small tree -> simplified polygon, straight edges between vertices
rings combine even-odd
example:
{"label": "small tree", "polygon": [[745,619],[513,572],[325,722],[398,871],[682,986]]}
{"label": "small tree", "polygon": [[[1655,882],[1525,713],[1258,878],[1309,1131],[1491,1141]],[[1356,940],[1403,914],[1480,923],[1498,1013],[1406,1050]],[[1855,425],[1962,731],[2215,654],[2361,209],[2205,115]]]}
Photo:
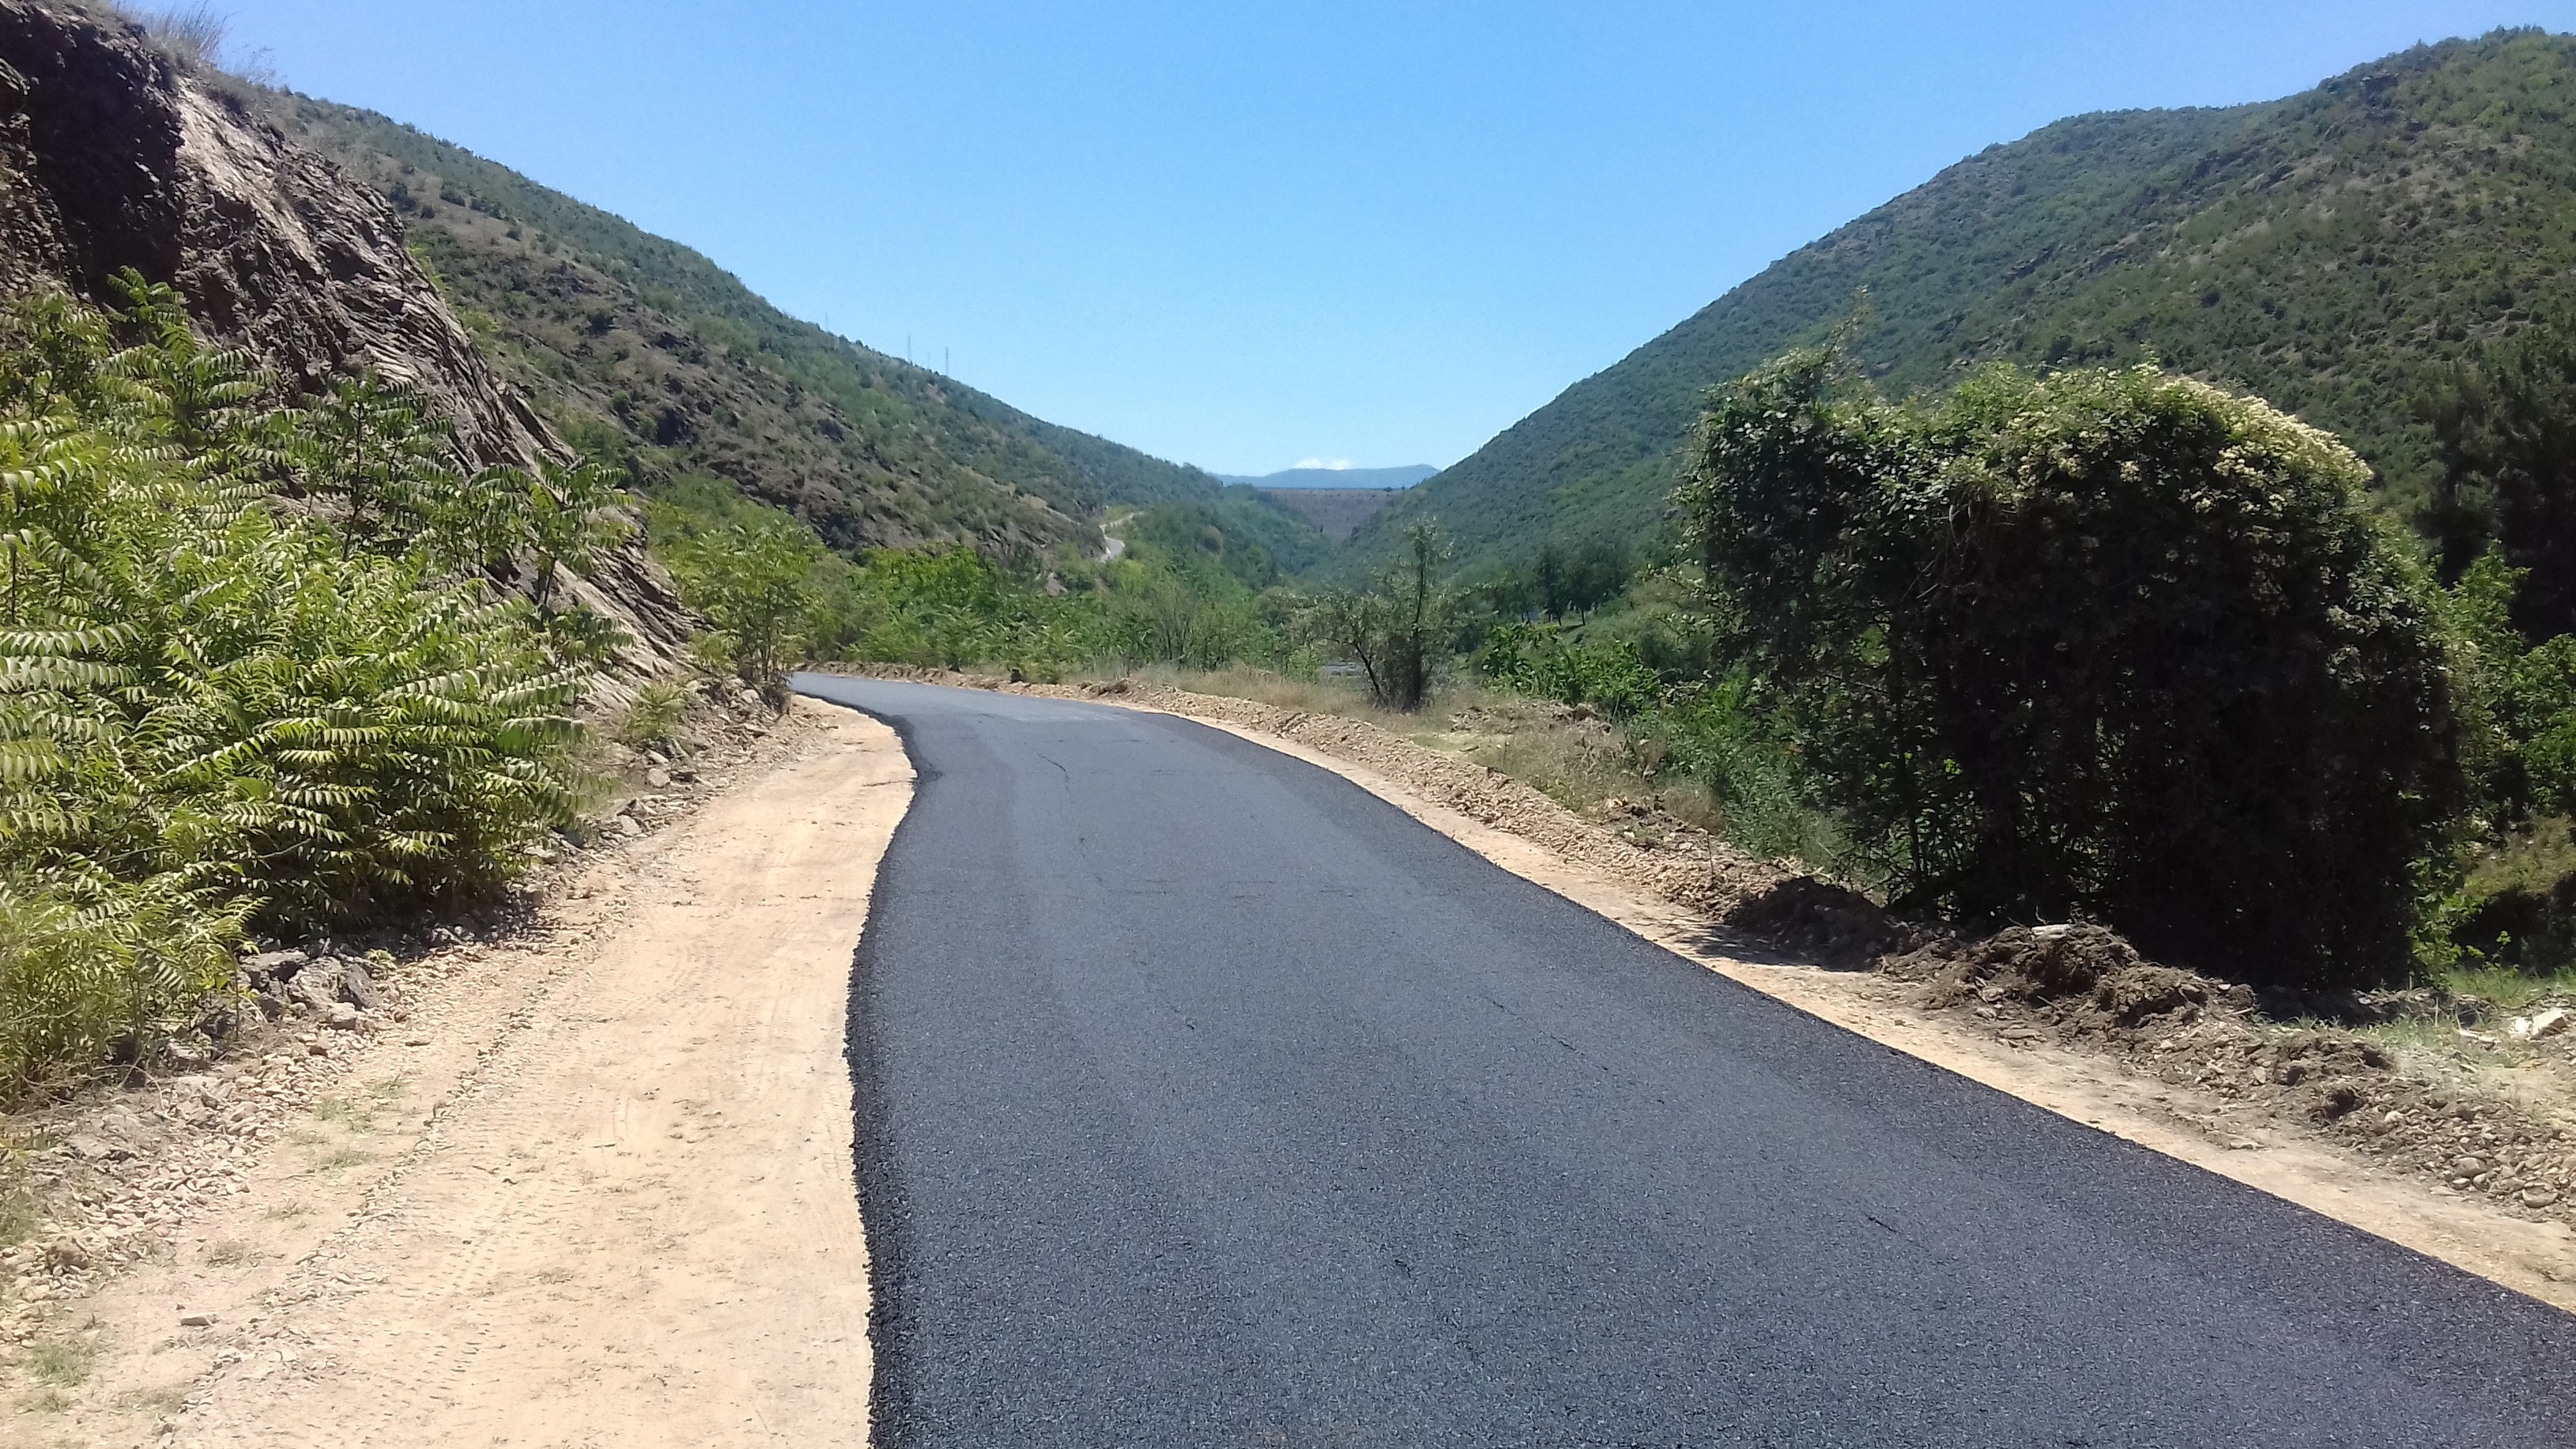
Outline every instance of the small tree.
{"label": "small tree", "polygon": [[1417,521],[1406,528],[1404,554],[1371,591],[1337,591],[1312,598],[1301,612],[1296,626],[1303,637],[1360,665],[1376,704],[1408,713],[1421,710],[1431,685],[1436,656],[1453,622],[1454,602],[1439,586],[1439,570],[1450,554],[1448,543],[1435,522]]}
{"label": "small tree", "polygon": [[2368,468],[2336,441],[2257,402],[2147,368],[2032,376],[1991,370],[1940,403],[1892,406],[1851,380],[1834,353],[1798,353],[1714,394],[1679,503],[1706,570],[1715,611],[1756,670],[1777,688],[1824,787],[1901,899],[1981,919],[2105,918],[2153,951],[2258,977],[2312,982],[2393,973],[2406,963],[2419,873],[2464,800],[2451,642],[2425,572],[2361,501]]}
{"label": "small tree", "polygon": [[570,468],[548,467],[543,478],[528,485],[524,494],[524,529],[535,567],[531,595],[541,609],[550,605],[562,571],[582,572],[603,552],[631,536],[635,525],[620,510],[629,498],[616,484],[614,471],[594,462],[584,461]]}
{"label": "small tree", "polygon": [[821,549],[811,532],[782,514],[754,512],[679,542],[670,551],[669,561],[692,602],[716,624],[723,638],[710,642],[746,682],[778,698],[786,669],[801,660],[821,598],[815,579]]}
{"label": "small tree", "polygon": [[423,509],[456,486],[444,461],[447,431],[425,415],[410,391],[369,376],[338,380],[308,410],[295,454],[297,479],[309,495],[338,498],[345,509],[339,525],[343,557],[413,531]]}

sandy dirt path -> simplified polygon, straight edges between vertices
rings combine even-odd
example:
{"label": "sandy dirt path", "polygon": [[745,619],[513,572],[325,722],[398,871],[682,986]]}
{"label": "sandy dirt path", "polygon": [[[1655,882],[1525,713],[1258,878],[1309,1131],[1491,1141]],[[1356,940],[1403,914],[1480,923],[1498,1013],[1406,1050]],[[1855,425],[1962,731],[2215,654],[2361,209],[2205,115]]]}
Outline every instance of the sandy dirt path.
{"label": "sandy dirt path", "polygon": [[[586,947],[464,972],[435,1010],[394,1031],[220,1213],[198,1224],[191,1247],[103,1292],[93,1308],[107,1344],[88,1398],[121,1414],[85,1419],[72,1442],[223,1446],[711,1446],[865,1443],[870,1379],[867,1255],[853,1187],[851,1084],[842,1052],[848,980],[878,862],[910,799],[912,772],[892,731],[856,713],[800,701],[818,736],[794,758],[634,852],[594,893]],[[6,1427],[58,1436],[74,1426],[27,1414]]]}

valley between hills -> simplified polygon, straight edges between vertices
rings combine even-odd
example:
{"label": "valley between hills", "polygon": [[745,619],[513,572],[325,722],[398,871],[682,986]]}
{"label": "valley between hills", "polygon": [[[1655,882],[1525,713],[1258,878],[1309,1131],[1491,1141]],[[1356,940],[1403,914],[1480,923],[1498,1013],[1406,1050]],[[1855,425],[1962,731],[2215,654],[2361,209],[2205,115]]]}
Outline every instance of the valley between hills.
{"label": "valley between hills", "polygon": [[[2560,1400],[2576,1299],[2576,207],[2576,39],[2524,29],[2418,47],[2258,105],[2080,115],[1970,157],[1750,278],[1449,466],[1225,477],[1072,429],[776,310],[712,260],[394,119],[237,76],[209,13],[0,0],[0,567],[0,1439],[31,1444],[1037,1442],[1378,1433],[1390,1442],[1550,1442],[1576,1420],[1669,1439],[1728,1412],[1761,1443],[1817,1422],[1883,1442],[1970,1443],[2188,1422],[2243,1442],[2519,1442]],[[1980,1360],[1971,1392],[1922,1396],[1912,1315],[1950,1312],[1970,1340],[2132,1369],[2112,1407]],[[2286,1325],[2318,1351],[2262,1362],[2249,1346]],[[2380,1338],[2354,1327],[2400,1296],[2422,1309]],[[1862,1386],[1817,1398],[1818,1361]]]}

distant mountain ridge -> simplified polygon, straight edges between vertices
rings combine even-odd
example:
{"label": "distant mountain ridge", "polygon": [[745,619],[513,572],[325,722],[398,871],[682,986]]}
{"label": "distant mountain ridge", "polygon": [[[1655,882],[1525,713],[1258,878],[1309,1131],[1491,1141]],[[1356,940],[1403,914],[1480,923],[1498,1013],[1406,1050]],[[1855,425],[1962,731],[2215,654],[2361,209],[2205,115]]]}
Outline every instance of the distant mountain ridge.
{"label": "distant mountain ridge", "polygon": [[1266,475],[1215,475],[1227,483],[1262,488],[1293,489],[1400,489],[1410,487],[1437,474],[1439,470],[1428,464],[1380,468],[1294,468]]}
{"label": "distant mountain ridge", "polygon": [[1386,552],[1405,519],[1438,515],[1471,568],[1523,559],[1546,541],[1643,537],[1655,529],[1705,390],[1856,316],[1855,352],[1887,389],[1940,388],[1992,359],[2038,366],[2157,361],[2261,395],[2342,436],[2374,464],[2397,501],[2418,497],[2438,467],[2430,434],[2409,406],[2425,370],[2568,294],[2576,268],[2576,40],[2523,29],[2409,49],[2284,100],[2222,109],[2106,113],[2071,118],[1984,152],[1783,259],[1605,371],[1581,381],[1459,463],[1394,500],[1337,566],[1356,574]]}
{"label": "distant mountain ridge", "polygon": [[373,112],[286,93],[273,97],[276,122],[385,198],[406,226],[410,243],[500,374],[539,402],[556,430],[584,451],[624,462],[640,483],[689,474],[720,477],[755,499],[796,512],[839,549],[968,542],[997,553],[1040,552],[1064,542],[1100,548],[1097,518],[1108,504],[1218,503],[1224,485],[1211,474],[1031,416],[986,394],[781,313],[708,258],[437,138]]}

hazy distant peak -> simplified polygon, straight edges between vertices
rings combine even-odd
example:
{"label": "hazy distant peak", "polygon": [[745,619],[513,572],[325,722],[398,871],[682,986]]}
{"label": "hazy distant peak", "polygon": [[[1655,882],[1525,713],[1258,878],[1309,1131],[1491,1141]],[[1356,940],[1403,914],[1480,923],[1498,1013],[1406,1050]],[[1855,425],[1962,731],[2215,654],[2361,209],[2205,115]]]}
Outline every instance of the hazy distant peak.
{"label": "hazy distant peak", "polygon": [[1265,475],[1216,475],[1226,483],[1268,488],[1397,489],[1409,487],[1436,474],[1440,470],[1428,464],[1381,468],[1327,467],[1297,467]]}

